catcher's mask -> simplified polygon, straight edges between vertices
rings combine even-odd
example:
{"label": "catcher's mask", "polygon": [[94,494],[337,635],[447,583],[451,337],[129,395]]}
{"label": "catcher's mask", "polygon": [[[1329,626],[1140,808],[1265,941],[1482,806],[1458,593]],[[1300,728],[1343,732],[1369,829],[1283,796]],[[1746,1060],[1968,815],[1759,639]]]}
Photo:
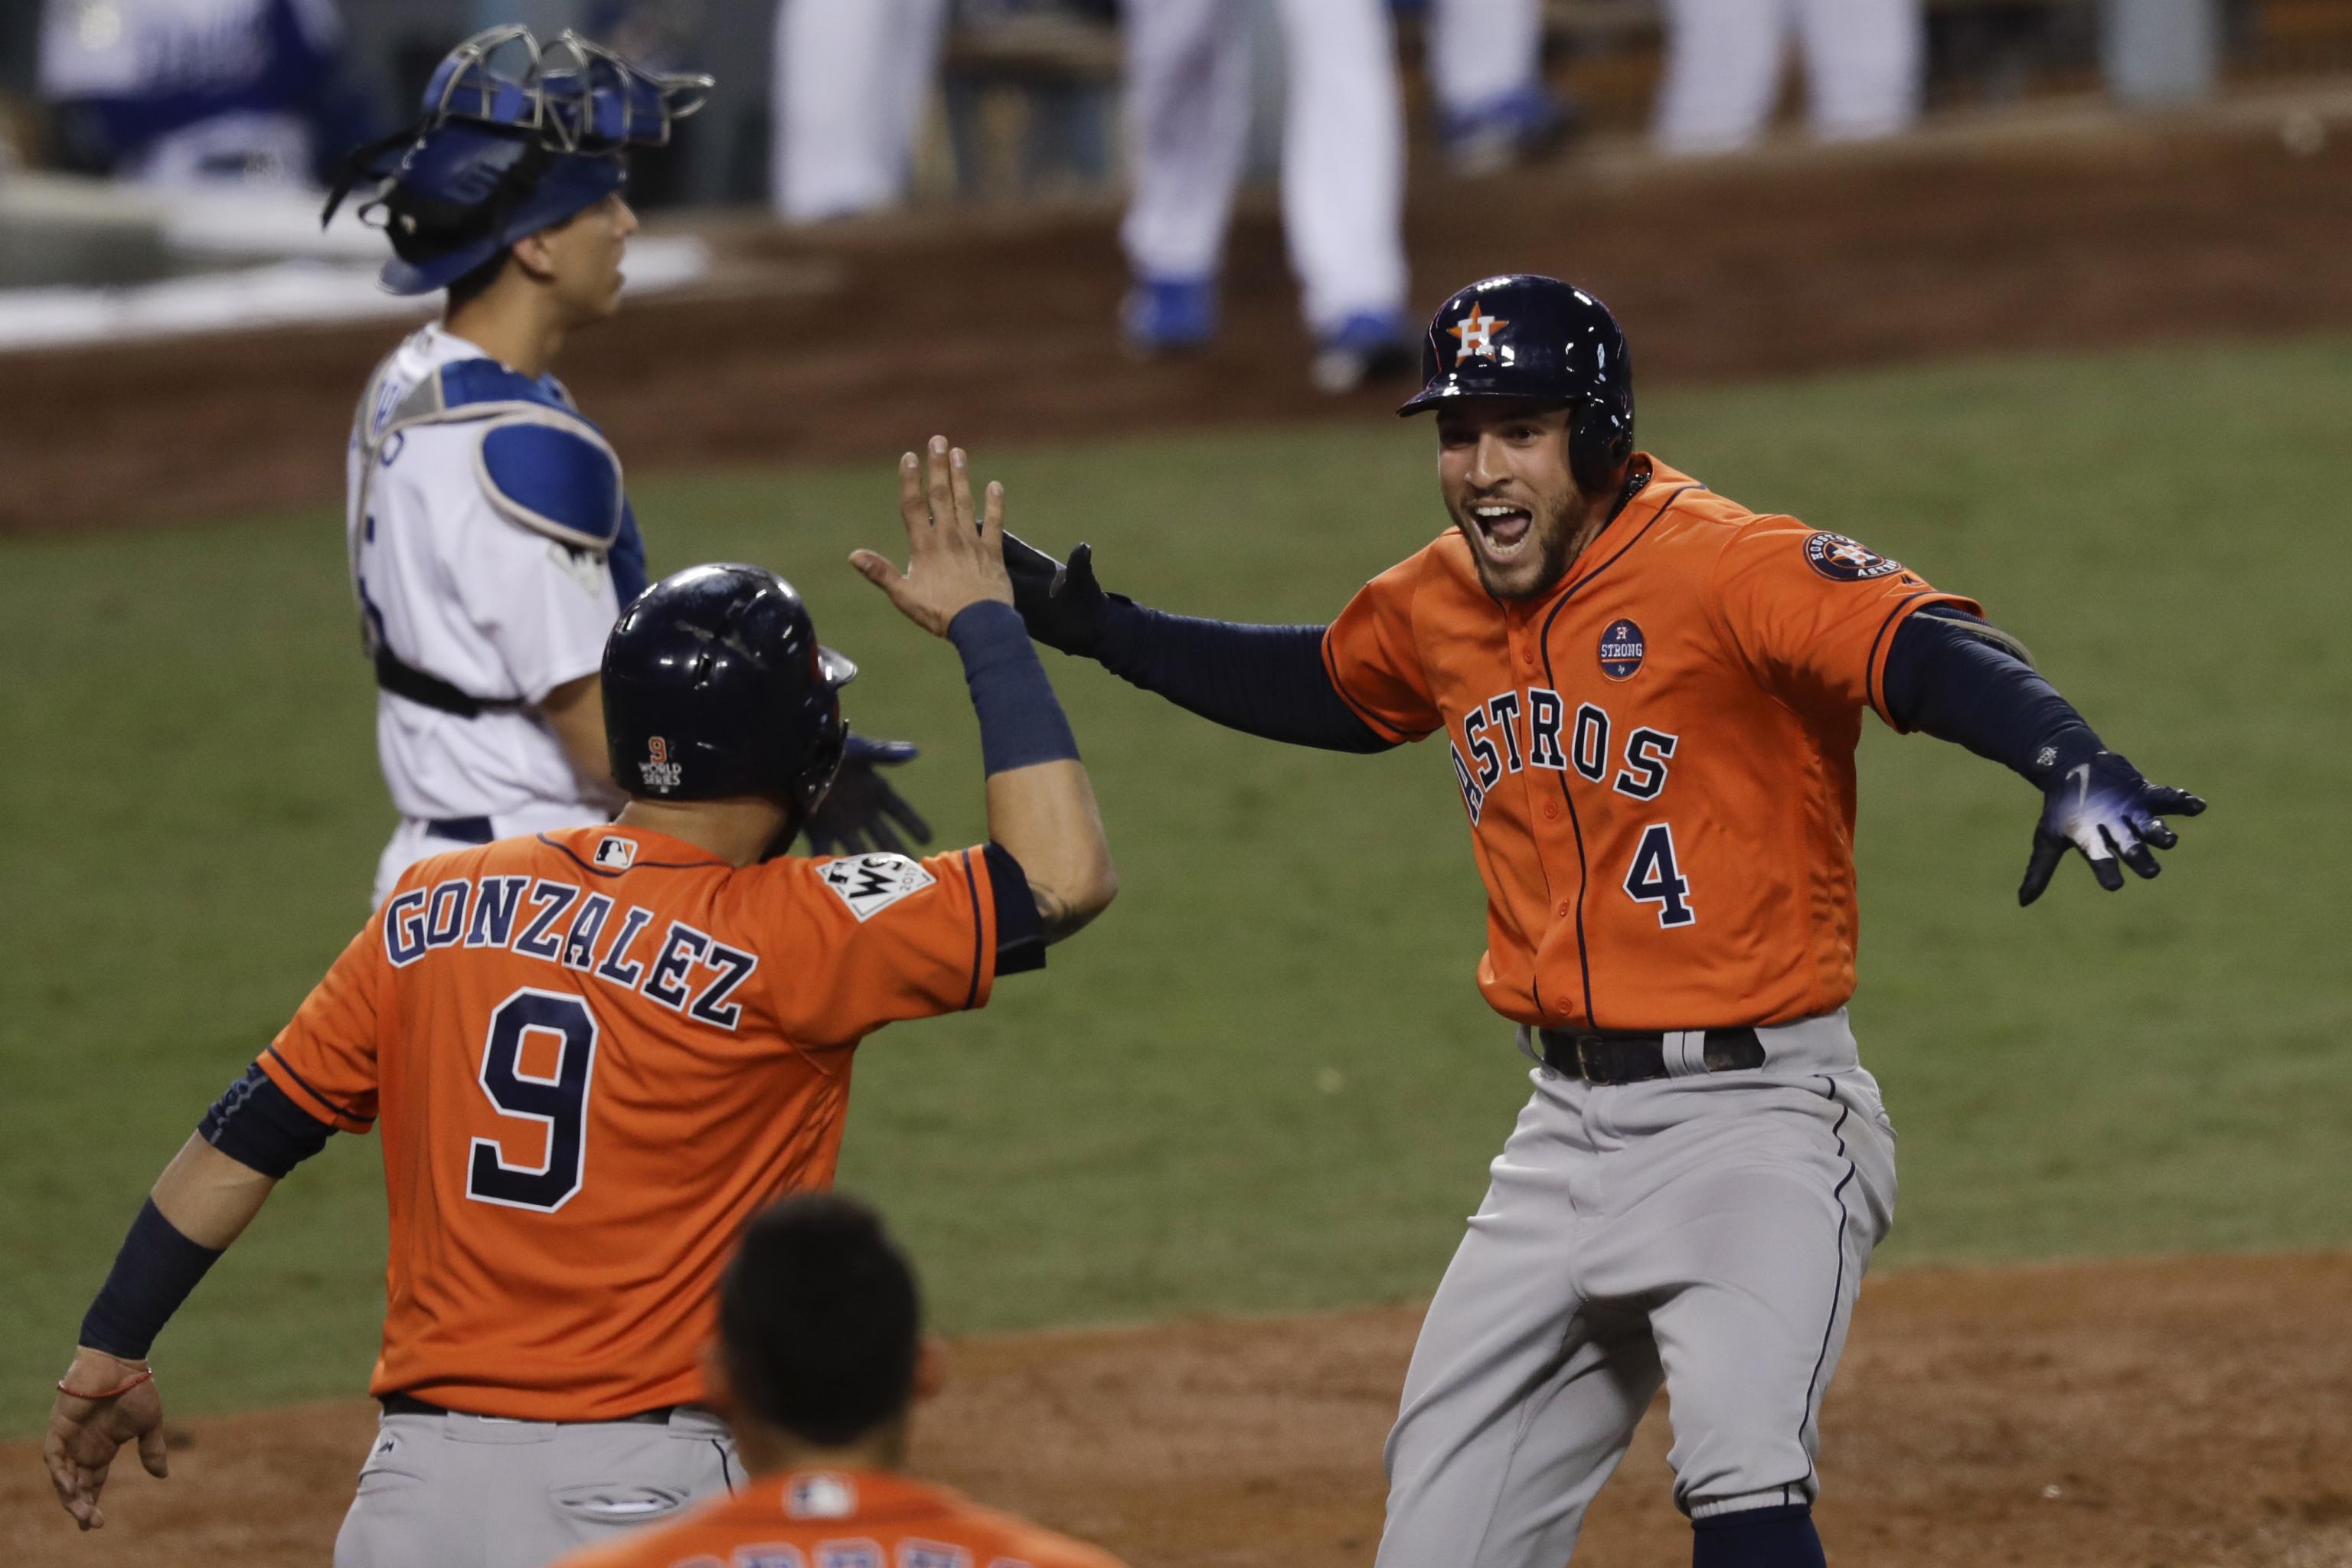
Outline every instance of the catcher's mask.
{"label": "catcher's mask", "polygon": [[419,294],[447,286],[527,235],[558,225],[623,187],[628,147],[667,145],[675,122],[700,110],[714,85],[710,75],[646,71],[568,29],[543,47],[526,26],[503,25],[474,35],[446,56],[425,89],[421,119],[401,132],[357,149],[345,158],[321,216],[322,227],[355,187],[373,186],[358,209],[362,220],[384,227],[394,252],[381,274],[383,286],[397,294]]}

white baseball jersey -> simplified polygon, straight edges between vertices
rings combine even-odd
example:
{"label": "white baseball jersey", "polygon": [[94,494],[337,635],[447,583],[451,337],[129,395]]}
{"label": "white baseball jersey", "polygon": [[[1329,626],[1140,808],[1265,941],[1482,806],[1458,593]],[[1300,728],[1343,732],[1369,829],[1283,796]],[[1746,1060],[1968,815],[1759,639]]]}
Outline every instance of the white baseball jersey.
{"label": "white baseball jersey", "polygon": [[352,572],[372,654],[379,645],[400,662],[489,706],[470,718],[379,689],[377,731],[381,764],[394,805],[414,825],[434,819],[522,818],[534,827],[604,820],[617,800],[605,784],[580,778],[538,707],[555,688],[596,672],[620,603],[610,557],[627,522],[617,460],[551,377],[533,382],[488,360],[478,347],[434,324],[417,331],[378,367],[356,416],[348,458],[348,527]]}

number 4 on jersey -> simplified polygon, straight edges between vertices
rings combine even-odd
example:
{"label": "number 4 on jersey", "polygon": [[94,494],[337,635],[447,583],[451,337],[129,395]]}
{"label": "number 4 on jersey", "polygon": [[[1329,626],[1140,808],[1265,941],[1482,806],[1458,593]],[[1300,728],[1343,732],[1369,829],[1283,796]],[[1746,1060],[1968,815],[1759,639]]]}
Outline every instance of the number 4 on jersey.
{"label": "number 4 on jersey", "polygon": [[1670,826],[1661,823],[1645,827],[1624,880],[1625,890],[1635,901],[1659,904],[1658,921],[1661,928],[1675,928],[1695,923],[1696,916],[1687,900],[1689,882],[1678,870]]}

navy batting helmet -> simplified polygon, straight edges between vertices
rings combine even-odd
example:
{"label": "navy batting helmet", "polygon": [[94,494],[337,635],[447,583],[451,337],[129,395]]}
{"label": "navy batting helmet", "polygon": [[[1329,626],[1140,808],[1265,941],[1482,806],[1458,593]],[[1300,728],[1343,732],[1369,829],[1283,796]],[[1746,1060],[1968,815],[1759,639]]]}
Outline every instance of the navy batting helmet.
{"label": "navy batting helmet", "polygon": [[354,186],[371,183],[375,189],[359,209],[363,221],[382,221],[395,254],[382,270],[383,286],[397,294],[418,294],[446,286],[529,234],[557,226],[623,186],[628,146],[666,144],[674,122],[701,109],[713,84],[709,76],[647,72],[567,30],[543,49],[527,28],[511,25],[478,33],[446,55],[426,86],[419,121],[347,157],[321,217],[326,222]]}
{"label": "navy batting helmet", "polygon": [[1570,449],[1571,469],[1580,486],[1595,490],[1611,483],[1633,449],[1633,399],[1630,356],[1623,332],[1606,306],[1585,291],[1557,279],[1535,274],[1505,274],[1483,279],[1456,291],[1433,313],[1423,346],[1424,387],[1397,411],[1402,416],[1467,398],[1534,399],[1570,408]]}
{"label": "navy batting helmet", "polygon": [[823,798],[842,759],[846,733],[836,692],[856,676],[851,661],[819,644],[805,605],[791,585],[770,570],[739,563],[687,568],[651,585],[625,609],[608,638],[602,666],[602,692],[610,765],[615,781],[631,795],[670,801],[756,795],[784,800],[805,816]]}

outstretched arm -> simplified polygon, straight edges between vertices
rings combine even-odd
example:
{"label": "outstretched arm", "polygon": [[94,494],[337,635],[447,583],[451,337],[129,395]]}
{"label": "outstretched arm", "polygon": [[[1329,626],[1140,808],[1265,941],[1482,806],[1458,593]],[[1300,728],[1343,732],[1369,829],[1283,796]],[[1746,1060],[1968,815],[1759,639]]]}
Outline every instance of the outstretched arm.
{"label": "outstretched arm", "polygon": [[1068,725],[1015,611],[1002,557],[1003,489],[992,483],[976,512],[964,453],[934,437],[926,465],[909,452],[900,461],[901,509],[909,541],[909,565],[904,573],[874,551],[856,551],[851,562],[914,623],[952,643],[961,656],[981,729],[991,839],[1021,865],[1049,944],[1074,932],[1105,909],[1116,892],[1116,878],[1095,796]]}
{"label": "outstretched arm", "polygon": [[1003,552],[1017,606],[1033,637],[1066,654],[1094,658],[1123,679],[1216,723],[1266,739],[1355,753],[1384,751],[1395,743],[1377,733],[1341,699],[1324,663],[1322,626],[1264,626],[1197,619],[1149,609],[1101,588],[1093,575],[1090,545],[1078,544],[1066,565],[1007,532]]}
{"label": "outstretched arm", "polygon": [[2160,872],[2152,848],[2172,849],[2179,840],[2163,816],[2195,816],[2206,808],[2200,796],[2147,782],[2124,757],[2108,751],[2078,712],[2032,668],[2017,641],[1973,616],[1940,604],[1926,607],[1904,620],[1889,650],[1884,686],[1888,710],[1901,725],[1950,741],[2012,769],[2045,794],[2020,897],[2021,905],[2038,900],[2069,847],[2081,851],[2102,887],[2112,892],[2124,885],[2119,861],[2146,879]]}

